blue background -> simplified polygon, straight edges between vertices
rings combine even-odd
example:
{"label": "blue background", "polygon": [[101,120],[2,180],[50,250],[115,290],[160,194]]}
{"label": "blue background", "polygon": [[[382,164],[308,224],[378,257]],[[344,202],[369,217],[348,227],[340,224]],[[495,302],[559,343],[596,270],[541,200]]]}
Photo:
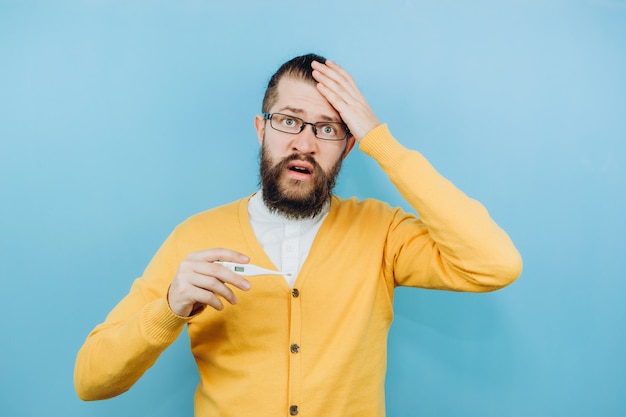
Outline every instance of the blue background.
{"label": "blue background", "polygon": [[[440,171],[470,195],[482,201],[516,243],[525,261],[522,277],[513,285],[496,293],[476,295],[406,289],[397,291],[396,317],[389,340],[387,407],[389,416],[626,416],[626,305],[623,301],[626,285],[626,0],[518,1],[403,0],[290,2],[286,1],[34,1],[0,0],[0,256],[2,339],[0,344],[1,416],[192,416],[192,394],[198,379],[184,334],[128,393],[112,400],[84,403],[75,396],[72,379],[75,354],[88,333],[122,297],[173,227],[190,215],[251,193],[256,189],[258,145],[253,126],[266,82],[277,66],[294,55],[314,51],[334,59],[352,73],[381,120],[388,122],[395,136],[408,147],[421,151]],[[343,196],[376,197],[407,208],[376,163],[355,150],[344,166],[337,192]]]}

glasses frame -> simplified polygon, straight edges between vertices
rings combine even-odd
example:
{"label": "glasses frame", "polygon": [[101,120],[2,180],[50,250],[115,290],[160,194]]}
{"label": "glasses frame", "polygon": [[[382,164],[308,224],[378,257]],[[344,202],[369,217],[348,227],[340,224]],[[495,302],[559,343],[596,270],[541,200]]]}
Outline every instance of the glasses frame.
{"label": "glasses frame", "polygon": [[[283,133],[295,135],[299,134],[305,129],[306,125],[310,125],[316,138],[320,140],[334,142],[342,141],[348,138],[351,134],[350,130],[346,124],[342,122],[317,122],[315,123],[307,122],[302,119],[298,117],[282,113],[277,112],[275,113],[263,113],[264,120],[270,120],[270,126],[275,130]],[[322,138],[318,136],[317,124],[323,124],[325,123],[335,123],[340,124],[344,127],[346,131],[346,135],[342,138],[338,139],[334,139]],[[280,129],[274,126],[272,122],[273,115],[279,115],[288,117],[297,120],[301,121],[300,130],[297,132],[288,132]]]}

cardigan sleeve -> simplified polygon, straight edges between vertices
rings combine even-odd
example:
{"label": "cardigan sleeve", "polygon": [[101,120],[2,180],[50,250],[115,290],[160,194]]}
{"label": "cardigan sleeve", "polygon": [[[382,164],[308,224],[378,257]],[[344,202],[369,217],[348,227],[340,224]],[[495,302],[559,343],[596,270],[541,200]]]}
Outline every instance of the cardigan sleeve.
{"label": "cardigan sleeve", "polygon": [[168,286],[176,271],[177,264],[176,255],[175,234],[171,235],[163,244],[146,269],[142,277],[134,282],[128,294],[109,314],[104,322],[96,327],[89,335],[78,353],[75,365],[74,376],[75,389],[79,397],[84,400],[96,400],[109,398],[127,391],[154,363],[162,352],[174,342],[190,318],[178,316],[170,310],[166,297]]}
{"label": "cardigan sleeve", "polygon": [[401,194],[419,215],[419,219],[398,209],[389,230],[386,247],[386,256],[396,285],[402,285],[447,290],[481,292],[496,290],[510,284],[520,275],[522,266],[521,257],[508,235],[494,222],[483,205],[467,196],[436,171],[432,166],[419,152],[406,149],[390,134],[387,125],[382,124],[372,131],[360,142],[360,149],[377,161]]}

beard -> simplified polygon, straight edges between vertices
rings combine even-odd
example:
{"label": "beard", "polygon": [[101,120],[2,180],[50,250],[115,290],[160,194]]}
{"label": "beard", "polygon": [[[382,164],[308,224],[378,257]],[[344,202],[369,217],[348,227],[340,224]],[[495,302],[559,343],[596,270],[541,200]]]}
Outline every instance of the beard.
{"label": "beard", "polygon": [[[270,211],[279,213],[291,219],[310,219],[319,214],[330,199],[340,170],[343,158],[339,158],[337,162],[326,173],[311,155],[293,154],[272,165],[272,159],[266,147],[262,146],[260,156],[260,177],[264,202]],[[313,176],[311,181],[302,181],[286,177],[287,166],[294,160],[306,161],[313,166]]]}

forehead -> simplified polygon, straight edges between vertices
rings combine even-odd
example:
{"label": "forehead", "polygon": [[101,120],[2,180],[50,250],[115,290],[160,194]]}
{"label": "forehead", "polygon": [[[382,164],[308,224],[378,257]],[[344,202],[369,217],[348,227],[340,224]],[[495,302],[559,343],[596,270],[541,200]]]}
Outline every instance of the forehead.
{"label": "forehead", "polygon": [[308,120],[341,120],[339,113],[334,108],[318,90],[313,82],[292,77],[285,76],[279,82],[277,86],[277,100],[269,111],[274,112],[280,112],[287,111]]}

